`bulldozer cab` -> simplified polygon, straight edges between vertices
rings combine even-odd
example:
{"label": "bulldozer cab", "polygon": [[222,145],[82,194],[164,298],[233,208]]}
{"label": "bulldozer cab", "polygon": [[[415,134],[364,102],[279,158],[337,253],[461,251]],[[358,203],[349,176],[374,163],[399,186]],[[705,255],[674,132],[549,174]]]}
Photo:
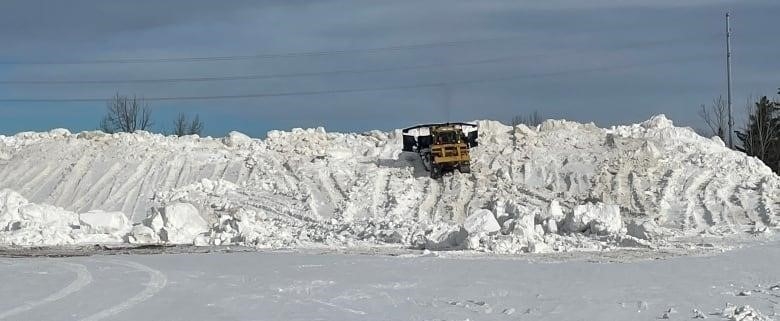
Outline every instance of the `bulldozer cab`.
{"label": "bulldozer cab", "polygon": [[431,145],[436,144],[457,144],[459,141],[468,145],[468,147],[476,147],[478,144],[477,140],[478,136],[477,125],[466,123],[441,123],[439,124],[425,124],[407,128],[402,131],[403,135],[403,151],[410,152],[421,152],[430,149]]}
{"label": "bulldozer cab", "polygon": [[433,135],[433,140],[435,144],[456,144],[460,143],[465,142],[464,136],[461,130],[456,130],[452,128],[443,127],[445,128],[438,128],[434,130]]}

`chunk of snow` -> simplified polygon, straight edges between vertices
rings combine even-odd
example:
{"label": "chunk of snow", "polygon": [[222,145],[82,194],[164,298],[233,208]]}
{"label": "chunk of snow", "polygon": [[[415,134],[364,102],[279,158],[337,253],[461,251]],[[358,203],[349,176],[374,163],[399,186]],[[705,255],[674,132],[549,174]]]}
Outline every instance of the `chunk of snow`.
{"label": "chunk of snow", "polygon": [[147,226],[138,224],[140,225],[134,225],[131,230],[127,237],[127,241],[132,244],[150,244],[159,243],[160,239],[157,233],[151,228]]}
{"label": "chunk of snow", "polygon": [[492,212],[486,209],[480,209],[475,211],[465,219],[463,225],[465,229],[470,235],[474,235],[483,233],[488,234],[497,232],[501,230],[501,227]]}
{"label": "chunk of snow", "polygon": [[766,316],[762,314],[757,310],[748,305],[736,306],[732,306],[730,305],[723,309],[722,315],[732,321],[771,321],[771,319]]}
{"label": "chunk of snow", "polygon": [[466,230],[460,226],[440,224],[435,226],[432,231],[425,236],[425,249],[432,250],[449,250],[460,249],[464,247],[468,234]]}
{"label": "chunk of snow", "polygon": [[235,131],[231,131],[227,136],[223,138],[223,143],[230,147],[238,147],[247,145],[251,144],[252,140],[250,137],[242,133]]}
{"label": "chunk of snow", "polygon": [[164,224],[158,231],[161,240],[175,244],[192,244],[197,236],[201,234],[209,231],[208,223],[201,217],[197,208],[191,204],[187,203],[174,203],[156,210],[156,212],[149,221],[153,230],[160,221]]}
{"label": "chunk of snow", "polygon": [[619,233],[623,226],[619,206],[600,203],[591,203],[587,204],[575,206],[574,210],[565,219],[564,226],[567,231],[575,233],[588,232],[599,235],[614,234]]}
{"label": "chunk of snow", "polygon": [[634,237],[645,240],[651,240],[655,238],[661,234],[660,228],[654,221],[650,220],[631,220],[626,223],[627,234]]}
{"label": "chunk of snow", "polygon": [[129,221],[123,212],[108,212],[97,210],[84,213],[79,214],[79,221],[81,226],[86,228],[89,231],[93,233],[114,234],[126,234],[131,227]]}
{"label": "chunk of snow", "polygon": [[49,135],[52,137],[64,137],[72,135],[70,134],[72,133],[68,130],[63,128],[57,128],[49,131]]}

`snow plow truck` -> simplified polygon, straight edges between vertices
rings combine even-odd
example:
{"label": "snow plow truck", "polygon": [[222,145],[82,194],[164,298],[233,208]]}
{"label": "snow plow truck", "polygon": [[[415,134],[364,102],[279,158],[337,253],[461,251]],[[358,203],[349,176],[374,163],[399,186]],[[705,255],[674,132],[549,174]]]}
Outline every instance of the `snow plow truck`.
{"label": "snow plow truck", "polygon": [[439,178],[445,173],[457,170],[463,173],[470,173],[470,148],[478,146],[477,140],[478,136],[477,125],[466,123],[438,123],[436,124],[424,124],[411,127],[402,130],[403,136],[403,151],[417,153],[421,158],[425,169],[430,172],[430,177],[435,179]]}

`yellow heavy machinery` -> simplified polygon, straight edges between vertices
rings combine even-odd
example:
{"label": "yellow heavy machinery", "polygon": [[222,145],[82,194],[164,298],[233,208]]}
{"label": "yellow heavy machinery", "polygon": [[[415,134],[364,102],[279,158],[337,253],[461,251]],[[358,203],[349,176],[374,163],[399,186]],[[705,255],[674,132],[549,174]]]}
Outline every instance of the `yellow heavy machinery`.
{"label": "yellow heavy machinery", "polygon": [[440,123],[436,124],[426,124],[410,127],[403,130],[403,151],[410,152],[415,152],[419,154],[426,170],[430,171],[430,177],[435,179],[441,177],[443,173],[457,169],[462,173],[470,173],[470,147],[476,147],[478,134],[477,125],[466,123]]}

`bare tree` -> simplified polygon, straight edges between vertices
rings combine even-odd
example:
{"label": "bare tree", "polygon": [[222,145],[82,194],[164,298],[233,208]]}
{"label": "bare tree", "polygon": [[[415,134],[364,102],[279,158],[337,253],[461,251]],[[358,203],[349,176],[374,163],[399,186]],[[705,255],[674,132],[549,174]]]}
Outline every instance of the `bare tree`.
{"label": "bare tree", "polygon": [[199,119],[199,115],[196,114],[194,118],[190,121],[188,116],[183,113],[179,113],[177,117],[173,122],[174,134],[178,136],[192,135],[194,134],[201,135],[204,126],[203,122]]}
{"label": "bare tree", "polygon": [[712,104],[709,108],[702,104],[698,113],[700,118],[704,121],[708,128],[708,130],[702,131],[708,136],[717,136],[721,138],[721,140],[725,142],[728,134],[728,109],[726,101],[724,100],[722,96],[719,96],[713,100]]}
{"label": "bare tree", "polygon": [[150,105],[135,96],[131,97],[117,94],[107,103],[107,112],[101,121],[100,126],[101,130],[107,133],[128,132],[132,133],[138,130],[146,130],[150,128],[152,124],[151,118],[152,110]]}
{"label": "bare tree", "polygon": [[512,118],[511,125],[514,126],[521,124],[523,124],[530,127],[534,127],[542,123],[543,119],[537,111],[533,111],[532,113],[527,115],[521,114],[517,115]]}

